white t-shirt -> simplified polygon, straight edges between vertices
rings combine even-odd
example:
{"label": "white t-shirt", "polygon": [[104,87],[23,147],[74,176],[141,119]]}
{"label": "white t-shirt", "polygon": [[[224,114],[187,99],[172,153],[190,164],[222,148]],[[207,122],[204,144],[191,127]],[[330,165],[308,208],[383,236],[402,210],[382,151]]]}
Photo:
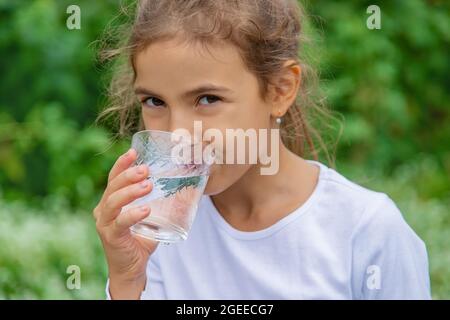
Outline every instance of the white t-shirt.
{"label": "white t-shirt", "polygon": [[[387,195],[366,189],[348,180],[334,170],[318,162],[310,161],[320,167],[319,181],[313,193],[303,205],[268,228],[253,232],[246,232],[235,229],[222,218],[208,195],[203,195],[187,240],[175,244],[159,245],[150,258],[147,267],[147,283],[140,299],[431,299],[426,246],[405,221],[397,207]],[[109,299],[108,284],[106,293]]]}

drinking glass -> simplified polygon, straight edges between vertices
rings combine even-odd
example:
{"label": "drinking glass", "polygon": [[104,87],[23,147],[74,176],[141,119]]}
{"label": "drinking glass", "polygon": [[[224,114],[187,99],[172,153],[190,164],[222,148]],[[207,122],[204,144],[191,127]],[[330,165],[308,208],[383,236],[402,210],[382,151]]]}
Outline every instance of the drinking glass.
{"label": "drinking glass", "polygon": [[173,151],[176,146],[180,146],[179,142],[173,141],[171,132],[155,130],[144,130],[134,134],[132,138],[132,146],[137,152],[137,158],[133,165],[137,166],[143,164],[148,165],[150,175],[146,178],[152,182],[153,188],[149,194],[135,200],[121,209],[124,213],[131,208],[143,205],[149,206],[151,211],[149,216],[131,227],[131,231],[136,234],[150,239],[166,243],[171,243],[186,239],[196,214],[199,201],[203,193],[209,177],[209,164],[205,162],[199,163],[192,158],[186,157],[181,162],[179,157],[175,157]]}

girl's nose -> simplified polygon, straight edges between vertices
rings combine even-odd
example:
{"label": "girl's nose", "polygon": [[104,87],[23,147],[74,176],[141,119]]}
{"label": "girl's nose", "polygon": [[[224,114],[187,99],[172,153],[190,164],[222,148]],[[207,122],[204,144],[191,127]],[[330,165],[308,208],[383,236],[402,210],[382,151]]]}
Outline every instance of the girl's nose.
{"label": "girl's nose", "polygon": [[[168,123],[168,130],[172,132],[178,129],[185,129],[182,131],[187,131],[192,136],[194,136],[195,131],[195,127],[197,127],[197,131],[199,126],[198,120],[199,121],[201,120],[197,119],[192,115],[187,112],[171,112]],[[200,125],[201,127],[201,122]]]}

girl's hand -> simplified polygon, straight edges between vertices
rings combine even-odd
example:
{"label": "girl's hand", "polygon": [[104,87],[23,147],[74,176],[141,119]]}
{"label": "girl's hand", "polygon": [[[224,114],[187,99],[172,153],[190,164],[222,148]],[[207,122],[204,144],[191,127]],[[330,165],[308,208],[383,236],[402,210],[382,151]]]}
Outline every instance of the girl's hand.
{"label": "girl's hand", "polygon": [[130,167],[137,157],[137,152],[131,148],[128,152],[119,157],[109,173],[107,186],[100,201],[92,212],[96,221],[96,228],[102,242],[108,265],[111,297],[116,299],[129,298],[138,298],[146,283],[146,267],[149,257],[157,247],[158,243],[132,234],[129,228],[150,214],[150,209],[146,207],[133,208],[121,213],[122,207],[150,192],[152,188],[151,182],[147,179],[149,170],[147,166]]}

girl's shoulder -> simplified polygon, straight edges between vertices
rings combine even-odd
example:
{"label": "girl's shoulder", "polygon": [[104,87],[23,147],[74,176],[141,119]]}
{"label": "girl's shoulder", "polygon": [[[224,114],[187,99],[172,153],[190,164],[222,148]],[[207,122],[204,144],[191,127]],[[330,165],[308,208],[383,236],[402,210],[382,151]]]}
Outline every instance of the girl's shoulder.
{"label": "girl's shoulder", "polygon": [[372,232],[381,236],[384,234],[386,238],[400,233],[407,234],[420,242],[422,242],[407,223],[404,218],[399,208],[389,195],[381,191],[372,190],[350,180],[337,171],[317,161],[309,161],[320,167],[320,171],[319,180],[316,192],[317,192],[316,208],[320,211],[327,211],[325,214],[329,217],[336,217],[346,222],[353,230],[355,236],[362,233]]}
{"label": "girl's shoulder", "polygon": [[368,201],[379,201],[387,196],[385,193],[378,191],[373,190],[363,186],[349,179],[339,172],[334,169],[329,167],[322,163],[318,161],[308,160],[309,163],[319,166],[320,170],[318,186],[319,188],[321,184],[326,185],[326,190],[330,196],[336,196],[346,198],[352,196],[353,200]]}
{"label": "girl's shoulder", "polygon": [[363,186],[347,178],[339,172],[318,161],[308,160],[309,163],[316,165],[320,168],[320,171],[317,186],[313,193],[312,197],[317,198],[318,202],[324,202],[333,203],[334,211],[341,209],[345,209],[346,211],[359,212],[363,211],[368,207],[374,207],[384,202],[388,201],[389,197],[386,193],[380,191],[376,191]]}

